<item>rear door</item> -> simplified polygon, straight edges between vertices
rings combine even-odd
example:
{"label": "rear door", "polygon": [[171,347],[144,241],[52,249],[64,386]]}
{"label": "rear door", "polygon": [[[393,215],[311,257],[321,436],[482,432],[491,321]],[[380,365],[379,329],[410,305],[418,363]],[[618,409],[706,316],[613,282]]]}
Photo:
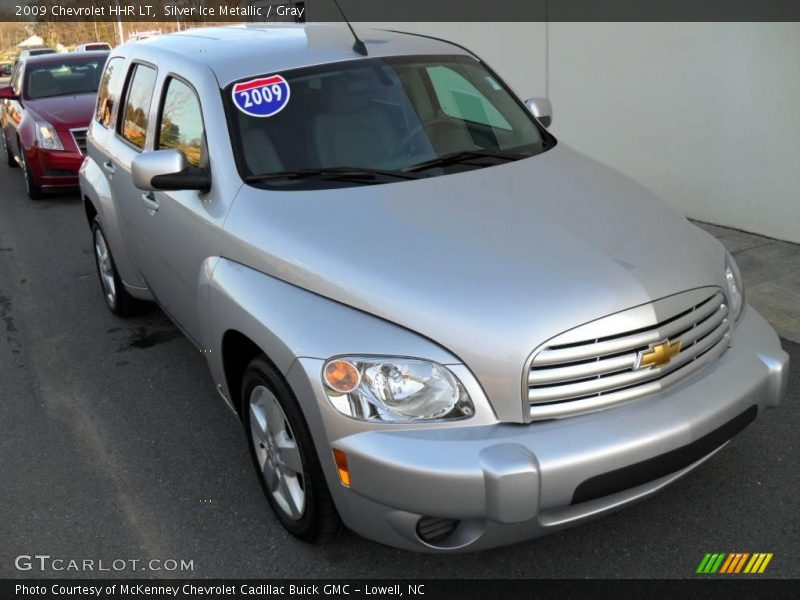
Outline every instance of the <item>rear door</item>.
{"label": "rear door", "polygon": [[126,58],[122,56],[112,56],[107,62],[100,80],[94,117],[90,123],[87,133],[87,160],[95,164],[99,169],[86,170],[94,180],[88,182],[94,193],[107,242],[111,247],[117,269],[123,282],[130,288],[145,288],[138,270],[133,267],[132,257],[129,252],[130,240],[126,230],[120,226],[121,216],[114,203],[114,176],[115,170],[113,153],[117,129],[116,125],[122,113],[121,105],[127,71]]}
{"label": "rear door", "polygon": [[131,174],[131,167],[133,159],[152,145],[152,140],[148,138],[148,129],[150,124],[152,100],[156,83],[157,71],[153,65],[133,61],[128,72],[114,132],[105,142],[106,154],[101,165],[109,178],[110,186],[123,240],[137,278],[142,278],[142,259],[144,243],[142,227],[146,222],[147,212],[141,198],[142,192],[133,185]]}

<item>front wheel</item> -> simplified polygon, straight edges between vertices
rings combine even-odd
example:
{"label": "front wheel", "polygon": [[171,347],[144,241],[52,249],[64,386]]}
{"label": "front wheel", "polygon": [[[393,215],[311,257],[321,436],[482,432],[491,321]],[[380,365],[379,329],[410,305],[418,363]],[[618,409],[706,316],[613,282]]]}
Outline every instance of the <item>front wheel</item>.
{"label": "front wheel", "polygon": [[281,524],[293,535],[307,542],[321,543],[332,539],[340,527],[340,520],[325,480],[307,424],[291,391],[275,368],[262,355],[251,362],[244,375],[242,389],[243,418],[252,457],[267,499]]}
{"label": "front wheel", "polygon": [[92,224],[92,232],[96,267],[107,306],[116,315],[122,317],[129,317],[139,312],[140,302],[129,294],[125,288],[119,276],[109,247],[99,223],[96,217]]}
{"label": "front wheel", "polygon": [[10,149],[4,133],[1,134],[4,153],[5,159],[8,166],[12,168],[18,168],[18,164],[13,154]]}
{"label": "front wheel", "polygon": [[27,192],[30,199],[36,200],[44,198],[44,193],[41,187],[36,182],[31,170],[24,148],[20,148],[21,160],[21,164]]}

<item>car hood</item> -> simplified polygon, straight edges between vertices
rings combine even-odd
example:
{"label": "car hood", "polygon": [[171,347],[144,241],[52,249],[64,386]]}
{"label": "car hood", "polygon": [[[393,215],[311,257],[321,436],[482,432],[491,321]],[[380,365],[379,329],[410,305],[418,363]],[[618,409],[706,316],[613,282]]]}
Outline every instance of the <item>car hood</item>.
{"label": "car hood", "polygon": [[93,93],[75,95],[51,97],[24,101],[25,108],[32,111],[57,128],[67,128],[86,127],[90,122],[93,114],[97,96]]}
{"label": "car hood", "polygon": [[[223,255],[313,292],[386,319],[421,334],[446,348],[476,374],[502,420],[522,420],[523,370],[532,351],[549,338],[594,319],[685,290],[708,285],[724,286],[724,251],[721,245],[641,186],[612,170],[560,144],[546,153],[518,162],[423,180],[322,191],[273,192],[243,186],[227,219]],[[369,352],[369,348],[346,348],[347,353]]]}

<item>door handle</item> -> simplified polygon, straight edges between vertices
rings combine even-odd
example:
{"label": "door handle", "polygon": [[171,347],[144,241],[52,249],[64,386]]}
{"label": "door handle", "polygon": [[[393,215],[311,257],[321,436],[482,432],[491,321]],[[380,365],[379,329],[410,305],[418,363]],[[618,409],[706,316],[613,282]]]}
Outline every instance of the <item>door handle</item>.
{"label": "door handle", "polygon": [[159,203],[152,192],[141,193],[141,200],[151,215],[158,211],[159,207]]}
{"label": "door handle", "polygon": [[110,175],[114,174],[116,169],[115,168],[112,162],[110,160],[103,163],[102,164],[103,169]]}

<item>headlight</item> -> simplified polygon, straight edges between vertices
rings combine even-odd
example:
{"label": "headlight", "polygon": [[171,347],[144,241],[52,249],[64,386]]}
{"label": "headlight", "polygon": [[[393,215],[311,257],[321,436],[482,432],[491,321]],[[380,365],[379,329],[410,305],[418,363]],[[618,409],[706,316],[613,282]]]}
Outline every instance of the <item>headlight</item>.
{"label": "headlight", "polygon": [[727,284],[728,299],[730,304],[731,312],[735,319],[738,319],[744,306],[744,290],[740,273],[735,261],[730,253],[726,253],[726,257],[725,276]]}
{"label": "headlight", "polygon": [[46,122],[36,122],[36,136],[40,147],[47,150],[63,150],[63,146],[57,132],[53,126]]}
{"label": "headlight", "polygon": [[445,367],[437,363],[423,360],[394,357],[337,357],[326,362],[323,368],[322,378],[330,401],[337,410],[346,416],[369,421],[400,422],[468,418],[474,414],[473,403],[460,381]]}

